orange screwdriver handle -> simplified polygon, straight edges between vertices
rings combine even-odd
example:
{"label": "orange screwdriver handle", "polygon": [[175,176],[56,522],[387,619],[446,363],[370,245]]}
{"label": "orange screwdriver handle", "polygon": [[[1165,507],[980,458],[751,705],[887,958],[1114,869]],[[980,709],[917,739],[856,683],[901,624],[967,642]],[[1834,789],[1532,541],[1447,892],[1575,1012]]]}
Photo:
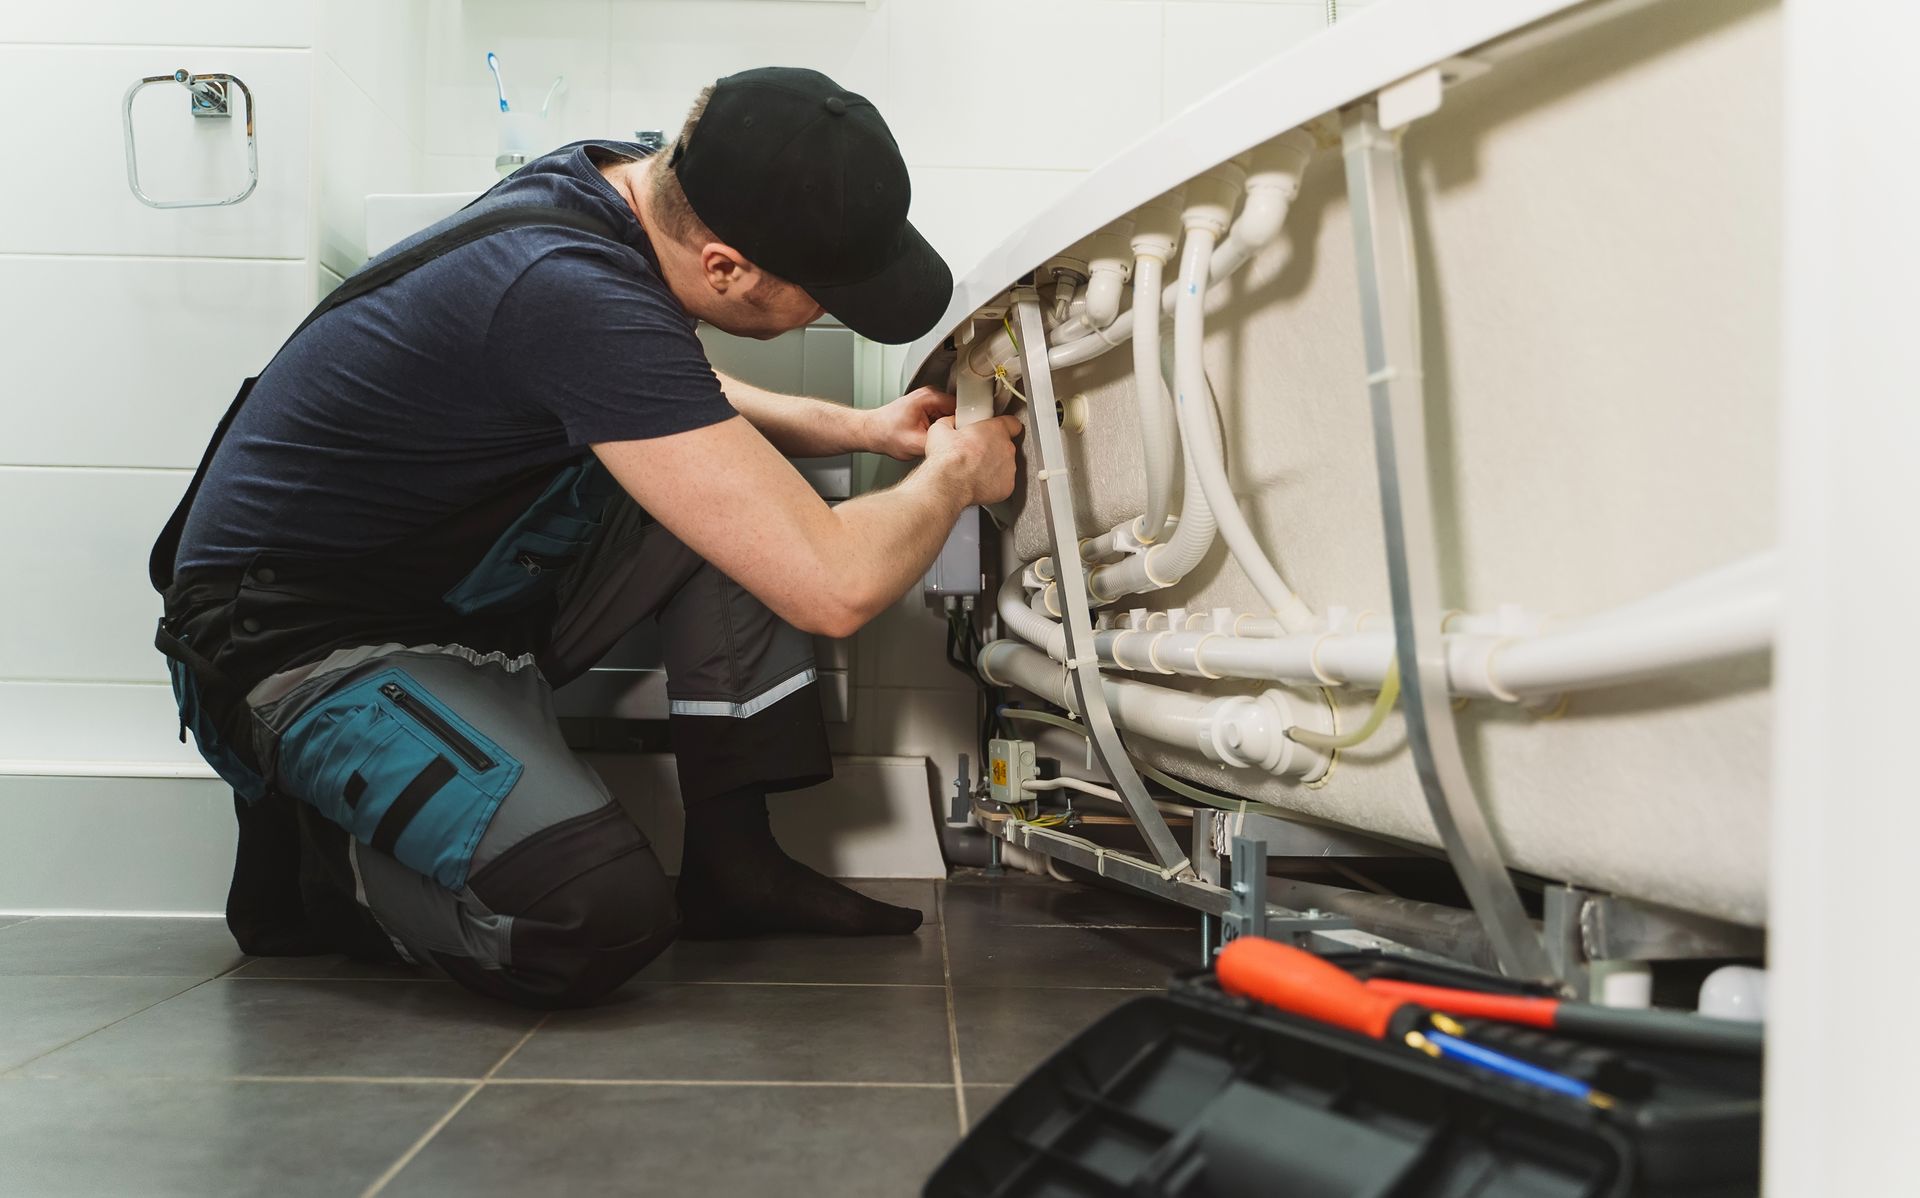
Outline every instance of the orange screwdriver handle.
{"label": "orange screwdriver handle", "polygon": [[1431,1009],[1462,1017],[1484,1019],[1546,1029],[1555,1028],[1559,1002],[1554,998],[1481,993],[1375,977],[1363,984],[1370,990]]}
{"label": "orange screwdriver handle", "polygon": [[1219,983],[1229,993],[1253,999],[1284,1010],[1378,1039],[1384,1038],[1395,1013],[1408,1004],[1405,999],[1371,991],[1352,975],[1306,951],[1261,938],[1244,937],[1228,943],[1216,957],[1215,968]]}

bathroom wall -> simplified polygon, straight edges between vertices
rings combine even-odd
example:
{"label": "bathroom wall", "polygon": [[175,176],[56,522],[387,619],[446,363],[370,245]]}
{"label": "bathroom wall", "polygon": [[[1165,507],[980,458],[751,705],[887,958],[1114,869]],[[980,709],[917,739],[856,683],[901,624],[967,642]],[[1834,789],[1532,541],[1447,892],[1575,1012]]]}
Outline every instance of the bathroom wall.
{"label": "bathroom wall", "polygon": [[[722,74],[775,63],[816,68],[873,100],[887,119],[913,174],[915,220],[959,271],[1108,156],[1227,79],[1325,27],[1326,4],[1319,0],[882,0],[871,3],[825,3],[814,0],[556,0],[534,6],[517,0],[429,0],[424,180],[429,190],[476,188],[490,183],[498,128],[484,53],[498,53],[514,106],[534,109],[556,74],[568,81],[549,118],[549,143],[639,129],[677,130],[693,94]],[[1361,16],[1367,4],[1346,0],[1340,11]]]}
{"label": "bathroom wall", "polygon": [[[0,661],[0,907],[172,909],[216,907],[231,860],[229,797],[176,737],[171,699],[151,637],[158,604],[145,579],[146,552],[240,379],[260,369],[328,279],[320,266],[351,267],[361,192],[412,187],[417,106],[407,99],[405,4],[218,1],[185,5],[92,1],[0,7],[0,69],[43,108],[16,104],[8,128],[8,165],[0,170],[0,427],[0,538],[10,565]],[[236,74],[255,94],[260,185],[237,206],[163,211],[141,206],[129,191],[122,151],[121,98],[131,82],[178,68]],[[133,107],[142,185],[155,198],[209,197],[236,191],[245,180],[244,119],[194,121],[184,91],[170,82],[141,90]]]}

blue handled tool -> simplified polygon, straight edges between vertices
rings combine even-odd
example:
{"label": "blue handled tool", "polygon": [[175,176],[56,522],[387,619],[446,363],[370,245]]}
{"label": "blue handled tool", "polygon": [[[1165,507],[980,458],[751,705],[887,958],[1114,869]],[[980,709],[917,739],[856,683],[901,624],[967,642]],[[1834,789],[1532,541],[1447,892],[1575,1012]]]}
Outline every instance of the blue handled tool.
{"label": "blue handled tool", "polygon": [[1433,1057],[1460,1061],[1606,1109],[1614,1105],[1612,1098],[1585,1083],[1486,1048],[1441,1031],[1412,1031],[1405,1038],[1408,1045]]}

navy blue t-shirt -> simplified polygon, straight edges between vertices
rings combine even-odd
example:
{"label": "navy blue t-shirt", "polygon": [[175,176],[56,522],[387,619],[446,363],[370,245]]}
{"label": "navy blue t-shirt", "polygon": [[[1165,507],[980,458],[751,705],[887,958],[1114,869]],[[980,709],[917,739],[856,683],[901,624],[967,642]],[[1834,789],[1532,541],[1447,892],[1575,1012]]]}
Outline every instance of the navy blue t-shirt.
{"label": "navy blue t-shirt", "polygon": [[658,437],[718,423],[734,415],[695,335],[695,325],[666,287],[647,236],[622,195],[602,176],[599,165],[641,155],[639,146],[578,142],[532,162],[495,188],[488,199],[580,209],[617,230],[623,244],[559,227],[514,228],[463,246],[323,316],[285,348],[259,379],[214,458],[183,533],[175,569],[242,566],[258,553],[330,557],[375,551],[483,500],[538,467],[579,458],[592,443]]}

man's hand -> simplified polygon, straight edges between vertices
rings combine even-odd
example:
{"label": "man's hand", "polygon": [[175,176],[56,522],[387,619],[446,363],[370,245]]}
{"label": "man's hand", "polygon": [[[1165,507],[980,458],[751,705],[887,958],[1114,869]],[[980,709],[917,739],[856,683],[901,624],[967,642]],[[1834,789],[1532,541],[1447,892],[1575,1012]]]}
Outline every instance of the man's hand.
{"label": "man's hand", "polygon": [[1024,431],[1022,423],[1013,415],[1002,415],[958,429],[951,415],[937,420],[928,427],[924,438],[927,469],[935,470],[959,488],[969,505],[996,503],[1011,494],[1016,478],[1017,457],[1014,442]]}
{"label": "man's hand", "polygon": [[885,406],[866,413],[868,450],[902,461],[916,460],[926,455],[929,426],[943,417],[949,417],[955,412],[955,400],[952,395],[929,387],[924,387],[898,398]]}

